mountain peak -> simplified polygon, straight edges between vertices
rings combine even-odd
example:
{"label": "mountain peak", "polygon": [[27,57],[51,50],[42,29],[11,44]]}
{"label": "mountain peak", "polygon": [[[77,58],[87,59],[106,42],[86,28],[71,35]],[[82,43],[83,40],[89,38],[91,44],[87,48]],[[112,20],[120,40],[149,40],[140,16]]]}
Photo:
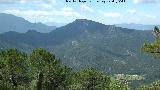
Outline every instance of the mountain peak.
{"label": "mountain peak", "polygon": [[32,29],[33,30],[29,30],[25,33],[41,33],[37,31]]}
{"label": "mountain peak", "polygon": [[77,19],[72,23],[76,23],[82,25],[83,24],[84,25],[88,25],[86,26],[91,25],[92,25],[95,24],[93,25],[97,24],[106,25],[99,22],[94,21],[86,19]]}
{"label": "mountain peak", "polygon": [[84,19],[77,19],[72,23],[76,23],[80,24],[78,23],[84,24],[92,22],[93,22],[95,21]]}
{"label": "mountain peak", "polygon": [[82,22],[80,23],[85,22],[92,22],[99,23],[91,20],[85,19],[77,19],[73,22]]}
{"label": "mountain peak", "polygon": [[90,21],[92,20],[82,19],[77,19],[74,21],[79,22],[83,22]]}

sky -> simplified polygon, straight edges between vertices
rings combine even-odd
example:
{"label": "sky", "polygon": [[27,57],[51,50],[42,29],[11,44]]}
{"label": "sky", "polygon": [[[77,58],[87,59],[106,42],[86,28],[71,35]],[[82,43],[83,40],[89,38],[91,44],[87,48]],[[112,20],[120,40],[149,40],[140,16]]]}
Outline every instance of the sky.
{"label": "sky", "polygon": [[125,0],[125,2],[117,3],[107,2],[109,0],[105,0],[106,2],[107,3],[103,3],[99,0],[99,2],[95,2],[98,0],[85,0],[89,2],[84,3],[82,2],[78,2],[80,0],[75,0],[76,2],[66,2],[66,0],[0,0],[0,13],[5,13],[12,14],[17,16],[22,17],[29,21],[34,23],[36,22],[40,22],[48,24],[51,23],[68,23],[72,22],[76,19],[86,19],[91,20],[105,24],[115,24],[128,23],[145,24],[160,25],[160,0]]}

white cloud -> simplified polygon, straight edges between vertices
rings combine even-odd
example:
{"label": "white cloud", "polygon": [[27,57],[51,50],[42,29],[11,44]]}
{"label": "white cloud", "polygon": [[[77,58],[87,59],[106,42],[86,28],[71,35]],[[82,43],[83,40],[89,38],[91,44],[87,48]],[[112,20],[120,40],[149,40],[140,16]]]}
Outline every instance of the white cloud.
{"label": "white cloud", "polygon": [[64,12],[69,11],[73,11],[73,8],[69,7],[65,7],[61,9],[63,10],[61,11],[66,11]]}
{"label": "white cloud", "polygon": [[16,1],[10,0],[0,0],[0,4],[10,3],[14,3],[18,1],[20,0],[14,0]]}
{"label": "white cloud", "polygon": [[136,14],[137,11],[134,9],[129,9],[127,10],[126,11],[126,12],[132,14]]}
{"label": "white cloud", "polygon": [[120,13],[112,12],[106,12],[108,13],[104,13],[105,18],[106,17],[117,18],[121,16]]}
{"label": "white cloud", "polygon": [[53,6],[49,4],[43,3],[41,4],[39,4],[38,7],[40,7],[41,10],[52,10],[53,8]]}
{"label": "white cloud", "polygon": [[59,11],[57,10],[48,11],[42,10],[26,10],[22,11],[24,10],[13,9],[11,10],[5,10],[4,13],[14,14],[15,15],[20,16],[24,16],[22,15],[31,17],[35,16],[37,17],[48,16],[59,16],[74,17],[85,17],[81,15],[77,12],[73,11],[64,11],[63,9]]}
{"label": "white cloud", "polygon": [[45,20],[44,18],[53,19],[51,18],[59,17],[68,18],[66,17],[75,18],[86,18],[86,17],[82,15],[68,7],[65,7],[60,10],[53,10],[49,11],[45,10],[21,10],[17,9],[5,10],[3,13],[13,14],[14,15],[22,17],[30,21],[33,21],[33,19],[38,18],[36,19]]}
{"label": "white cloud", "polygon": [[56,0],[0,0],[0,4],[9,4],[20,3],[24,4],[22,3],[34,3],[38,4],[43,3],[50,4],[54,5],[58,3],[57,2]]}
{"label": "white cloud", "polygon": [[134,0],[132,1],[136,4],[141,3],[156,3],[160,2],[160,0]]}
{"label": "white cloud", "polygon": [[55,0],[39,0],[41,4],[42,3],[53,5],[57,5],[58,3],[57,2],[59,1]]}
{"label": "white cloud", "polygon": [[6,4],[19,3],[23,3],[27,2],[34,1],[34,2],[38,0],[0,0],[1,5],[2,4]]}
{"label": "white cloud", "polygon": [[[12,8],[21,9],[30,9],[28,8],[35,10],[35,9],[40,10],[45,10],[50,11],[48,10],[53,10],[55,6],[59,4],[61,2],[57,2],[57,0],[0,0],[0,5],[4,5],[3,4],[7,6],[9,7],[7,8],[11,8],[14,9]],[[13,4],[17,5],[17,7],[10,6]]]}
{"label": "white cloud", "polygon": [[148,14],[146,14],[145,17],[151,19],[156,19],[156,16]]}
{"label": "white cloud", "polygon": [[94,11],[94,10],[86,5],[81,5],[80,7],[81,11],[88,12],[89,12],[93,13]]}

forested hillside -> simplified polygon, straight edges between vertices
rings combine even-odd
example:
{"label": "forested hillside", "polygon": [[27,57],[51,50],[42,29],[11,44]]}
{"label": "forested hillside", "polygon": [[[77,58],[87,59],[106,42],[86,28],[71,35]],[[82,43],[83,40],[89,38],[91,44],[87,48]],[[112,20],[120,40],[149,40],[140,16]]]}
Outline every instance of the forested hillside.
{"label": "forested hillside", "polygon": [[[146,42],[150,42],[154,40],[154,35],[153,37],[152,31],[140,31],[129,29],[113,26],[115,25],[105,25],[94,21],[83,19],[77,19],[77,20],[65,26],[58,28],[53,31],[49,33],[40,33],[31,29],[27,33],[8,32],[0,34],[0,46],[1,50],[12,48],[16,48],[21,51],[28,53],[32,52],[33,49],[38,48],[44,48],[50,52],[55,54],[57,58],[60,58],[63,64],[70,67],[75,71],[79,70],[86,67],[92,67],[103,72],[108,75],[111,75],[117,78],[121,76],[128,81],[131,86],[135,87],[139,86],[139,83],[149,83],[154,81],[160,79],[159,66],[160,62],[145,54],[141,52],[142,45]],[[137,76],[133,79],[131,78]]]}

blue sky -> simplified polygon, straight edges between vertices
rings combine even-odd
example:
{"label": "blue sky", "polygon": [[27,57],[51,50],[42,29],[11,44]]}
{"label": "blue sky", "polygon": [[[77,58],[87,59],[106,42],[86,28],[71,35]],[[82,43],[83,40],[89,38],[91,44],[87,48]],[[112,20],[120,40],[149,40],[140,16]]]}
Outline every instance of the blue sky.
{"label": "blue sky", "polygon": [[[0,13],[6,13],[13,14],[17,16],[22,17],[29,21],[35,23],[33,22],[52,23],[52,22],[59,23],[69,23],[75,20],[76,19],[87,19],[99,22],[106,24],[113,24],[128,23],[147,24],[160,24],[160,0],[128,0],[124,3],[116,3],[96,3],[97,0],[91,0],[92,2],[90,3],[77,3],[79,2],[73,3],[67,3],[66,0],[0,0]],[[90,0],[86,0],[86,1],[90,1]],[[103,0],[98,0],[101,1]]]}

